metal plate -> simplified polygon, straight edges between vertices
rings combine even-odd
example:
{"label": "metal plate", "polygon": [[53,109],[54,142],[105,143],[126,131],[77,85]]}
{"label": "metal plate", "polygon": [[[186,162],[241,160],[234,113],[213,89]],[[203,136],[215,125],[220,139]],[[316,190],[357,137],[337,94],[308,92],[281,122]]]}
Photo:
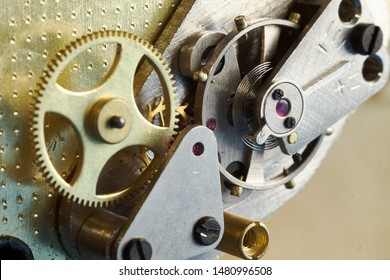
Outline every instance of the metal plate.
{"label": "metal plate", "polygon": [[[35,259],[66,259],[57,237],[55,211],[59,197],[46,183],[35,162],[35,155],[30,134],[31,104],[36,86],[44,69],[57,52],[72,40],[95,31],[114,29],[130,32],[152,42],[157,38],[179,1],[175,0],[125,1],[99,1],[87,0],[79,1],[73,0],[69,1],[61,0],[52,1],[46,0],[35,1],[29,0],[2,0],[0,4],[0,16],[2,20],[0,24],[1,59],[0,82],[0,197],[2,204],[0,211],[0,235],[12,235],[26,242],[31,247]],[[77,60],[63,75],[74,79],[62,79],[72,81],[70,86],[87,87],[101,79],[110,67],[114,52],[114,47],[93,49],[93,57],[99,56],[98,60],[92,58],[92,52],[88,52]],[[54,143],[59,147],[62,140],[59,134]]]}

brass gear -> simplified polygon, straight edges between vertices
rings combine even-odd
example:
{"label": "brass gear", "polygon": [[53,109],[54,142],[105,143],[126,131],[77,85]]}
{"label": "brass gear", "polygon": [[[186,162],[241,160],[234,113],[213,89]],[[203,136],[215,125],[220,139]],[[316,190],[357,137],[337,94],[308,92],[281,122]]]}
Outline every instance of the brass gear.
{"label": "brass gear", "polygon": [[[159,167],[176,132],[177,127],[176,96],[173,78],[169,68],[155,48],[146,41],[129,33],[118,31],[101,31],[83,37],[73,42],[64,50],[57,55],[58,59],[53,61],[42,78],[37,94],[33,119],[33,134],[38,162],[49,182],[63,194],[74,201],[87,206],[103,207],[134,192],[146,182]],[[101,83],[91,90],[80,93],[64,88],[57,82],[62,71],[79,55],[95,46],[117,43],[117,52],[111,69]],[[62,177],[50,158],[45,139],[45,116],[52,113],[64,116],[78,133],[82,144],[82,154],[78,156],[79,164],[71,179]],[[139,175],[136,181],[117,190],[102,194],[96,192],[100,173],[112,156],[127,148],[138,146],[146,147],[153,151],[154,157],[146,171]],[[147,120],[139,110],[136,103],[133,84],[136,70],[146,60],[153,65],[160,78],[164,94],[164,100],[168,101],[164,113],[165,126],[157,126]]]}

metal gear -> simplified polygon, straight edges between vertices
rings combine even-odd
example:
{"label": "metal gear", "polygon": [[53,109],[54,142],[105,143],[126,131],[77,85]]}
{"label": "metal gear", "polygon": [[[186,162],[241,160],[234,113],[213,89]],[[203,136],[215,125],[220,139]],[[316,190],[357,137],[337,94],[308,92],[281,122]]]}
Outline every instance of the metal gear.
{"label": "metal gear", "polygon": [[[33,119],[33,134],[38,162],[43,169],[43,173],[51,184],[70,199],[83,205],[101,207],[132,193],[142,186],[158,168],[169,147],[177,128],[176,96],[173,78],[169,68],[155,48],[146,41],[129,33],[118,31],[101,31],[83,37],[71,43],[66,49],[59,53],[57,57],[48,68],[40,83],[35,105],[35,111]],[[116,56],[113,65],[107,75],[95,88],[81,93],[66,89],[59,84],[59,78],[63,70],[80,54],[96,46],[109,44],[117,44]],[[53,113],[66,119],[78,134],[81,142],[81,152],[78,156],[79,160],[71,178],[64,178],[56,168],[52,161],[46,143],[45,128],[48,116]],[[120,189],[105,185],[106,192],[100,194],[97,190],[99,175],[112,156],[126,149],[140,146],[149,149],[154,153],[153,159],[146,170],[140,174],[134,182],[124,181]],[[161,116],[163,125],[158,126],[150,122],[142,114],[137,106],[134,89],[135,72],[146,61],[152,64],[160,79],[164,93],[165,109]]]}

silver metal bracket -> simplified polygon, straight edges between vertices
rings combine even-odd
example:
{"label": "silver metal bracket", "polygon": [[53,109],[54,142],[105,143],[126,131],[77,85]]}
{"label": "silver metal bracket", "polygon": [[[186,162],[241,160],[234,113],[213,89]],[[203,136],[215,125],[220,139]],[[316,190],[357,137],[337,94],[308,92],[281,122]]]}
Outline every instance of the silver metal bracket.
{"label": "silver metal bracket", "polygon": [[152,190],[137,213],[132,213],[135,219],[130,219],[120,233],[114,246],[115,258],[122,259],[128,243],[133,239],[142,238],[148,241],[153,249],[152,259],[187,259],[207,252],[215,248],[221,239],[222,233],[218,238],[213,244],[207,246],[198,243],[194,238],[194,227],[198,221],[204,217],[213,217],[218,223],[222,232],[224,223],[218,159],[218,153],[216,140],[214,135],[207,127],[187,127],[178,137],[170,151],[167,160],[157,178]]}

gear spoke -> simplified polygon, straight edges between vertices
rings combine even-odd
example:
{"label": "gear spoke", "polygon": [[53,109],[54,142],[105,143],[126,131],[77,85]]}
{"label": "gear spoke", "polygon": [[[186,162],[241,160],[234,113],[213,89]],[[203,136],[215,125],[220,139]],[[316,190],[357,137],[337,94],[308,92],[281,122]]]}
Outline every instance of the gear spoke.
{"label": "gear spoke", "polygon": [[154,152],[161,153],[167,149],[170,145],[172,139],[169,135],[170,127],[160,127],[156,126],[151,123],[147,122],[142,116],[135,124],[131,134],[126,141],[129,146],[135,146],[140,145],[144,143],[148,143],[148,147]]}
{"label": "gear spoke", "polygon": [[58,114],[64,117],[70,121],[79,130],[83,130],[83,121],[84,113],[82,108],[86,108],[91,99],[91,95],[83,94],[83,95],[71,92],[67,92],[65,89],[61,88],[55,83],[48,83],[46,90],[48,95],[50,95],[50,98],[43,98],[38,106],[41,114],[43,114],[43,118],[45,117],[44,115],[49,112]]}
{"label": "gear spoke", "polygon": [[140,62],[145,54],[144,49],[134,48],[132,44],[137,44],[136,42],[132,41],[130,45],[123,45],[118,46],[119,50],[113,66],[109,74],[100,89],[114,95],[121,95],[125,93],[129,94],[129,96],[133,96],[133,87],[134,75]]}

